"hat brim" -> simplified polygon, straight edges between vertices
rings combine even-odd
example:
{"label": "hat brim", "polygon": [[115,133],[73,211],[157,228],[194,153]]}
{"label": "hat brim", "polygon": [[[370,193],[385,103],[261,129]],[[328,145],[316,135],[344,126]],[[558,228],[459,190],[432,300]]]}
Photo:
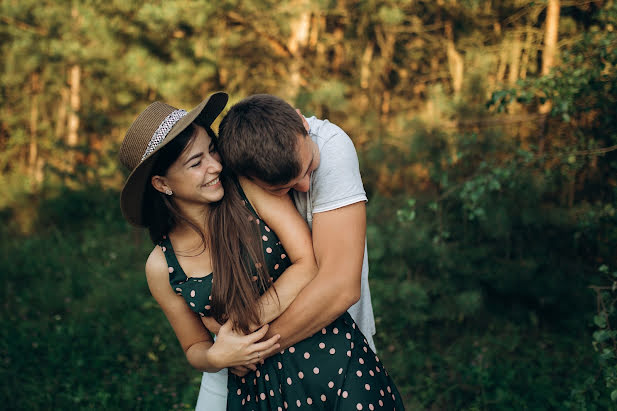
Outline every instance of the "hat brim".
{"label": "hat brim", "polygon": [[228,95],[223,92],[215,92],[190,111],[175,124],[162,142],[142,161],[138,165],[131,173],[127,179],[121,192],[120,203],[123,216],[133,225],[140,227],[144,226],[142,211],[145,192],[150,174],[159,152],[164,146],[170,142],[184,130],[193,122],[205,128],[209,128],[218,116],[222,112],[228,101]]}

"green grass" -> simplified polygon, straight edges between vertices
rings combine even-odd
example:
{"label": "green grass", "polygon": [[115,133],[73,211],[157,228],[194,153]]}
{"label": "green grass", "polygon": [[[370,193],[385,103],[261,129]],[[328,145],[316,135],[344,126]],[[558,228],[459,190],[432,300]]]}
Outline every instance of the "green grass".
{"label": "green grass", "polygon": [[[148,290],[142,267],[152,246],[144,233],[128,227],[119,213],[116,193],[94,189],[81,192],[65,191],[53,199],[40,202],[34,232],[27,236],[15,234],[8,210],[2,213],[9,219],[0,239],[2,295],[0,326],[0,397],[3,409],[20,410],[55,409],[131,409],[158,410],[193,409],[197,397],[201,374],[189,366],[170,326]],[[603,410],[611,407],[591,343],[591,329],[544,324],[542,320],[521,320],[511,316],[506,307],[495,312],[479,311],[458,322],[440,317],[431,301],[418,285],[409,280],[393,280],[388,267],[375,263],[371,266],[373,297],[377,318],[379,353],[403,396],[408,410],[450,410],[569,409]],[[577,319],[591,317],[593,313],[572,313]]]}
{"label": "green grass", "polygon": [[[2,407],[6,409],[144,409],[148,410],[189,409],[195,405],[201,374],[189,366],[168,322],[149,293],[143,272],[144,263],[150,248],[149,240],[126,225],[115,208],[116,200],[89,191],[55,203],[49,202],[44,205],[51,208],[38,222],[39,232],[26,238],[4,232],[0,246],[3,290],[0,341]],[[89,215],[56,212],[70,208],[68,204],[96,202],[96,198],[104,201]]]}

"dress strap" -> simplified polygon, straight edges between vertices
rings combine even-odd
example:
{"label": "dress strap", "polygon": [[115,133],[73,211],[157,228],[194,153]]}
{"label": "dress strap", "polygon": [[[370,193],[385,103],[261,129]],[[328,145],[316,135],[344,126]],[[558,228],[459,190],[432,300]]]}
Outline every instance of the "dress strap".
{"label": "dress strap", "polygon": [[158,244],[161,248],[164,253],[167,263],[169,271],[169,278],[170,284],[175,285],[180,283],[186,281],[187,277],[180,265],[174,252],[172,244],[168,236],[164,235]]}
{"label": "dress strap", "polygon": [[233,179],[239,193],[245,204],[251,213],[254,217],[259,218],[259,216],[246,196],[246,195],[237,177],[234,177]]}

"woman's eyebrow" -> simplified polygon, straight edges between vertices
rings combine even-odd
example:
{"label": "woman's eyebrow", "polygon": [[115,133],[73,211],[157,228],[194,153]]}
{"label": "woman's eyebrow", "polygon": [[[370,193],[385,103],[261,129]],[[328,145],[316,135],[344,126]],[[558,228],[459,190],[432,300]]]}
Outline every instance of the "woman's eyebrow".
{"label": "woman's eyebrow", "polygon": [[203,154],[203,152],[200,152],[193,155],[182,164],[185,165],[194,159],[202,156]]}

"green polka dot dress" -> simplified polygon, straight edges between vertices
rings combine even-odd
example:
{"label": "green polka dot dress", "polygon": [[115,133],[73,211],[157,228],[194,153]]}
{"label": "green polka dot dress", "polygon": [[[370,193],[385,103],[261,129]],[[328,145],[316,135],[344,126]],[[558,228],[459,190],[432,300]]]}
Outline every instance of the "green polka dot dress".
{"label": "green polka dot dress", "polygon": [[[269,358],[257,370],[241,378],[229,373],[227,410],[238,410],[280,411],[287,410],[405,410],[401,398],[393,382],[377,355],[372,351],[363,335],[347,311],[329,325],[308,338]],[[164,237],[159,243],[168,261],[171,287],[185,299],[190,308],[201,316],[210,316],[210,295],[212,287],[212,275],[199,278],[188,278],[182,270],[168,238]],[[266,264],[274,281],[291,264],[276,234],[260,219],[245,198],[245,202],[254,216],[251,223],[258,224],[261,232]]]}

